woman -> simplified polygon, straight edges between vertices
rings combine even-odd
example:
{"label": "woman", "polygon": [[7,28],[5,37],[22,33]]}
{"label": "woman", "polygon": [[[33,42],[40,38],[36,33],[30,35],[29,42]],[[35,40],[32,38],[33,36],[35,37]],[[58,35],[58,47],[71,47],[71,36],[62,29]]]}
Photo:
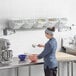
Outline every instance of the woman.
{"label": "woman", "polygon": [[39,44],[38,47],[44,47],[44,49],[42,53],[37,56],[38,58],[39,59],[44,58],[44,68],[45,76],[56,76],[57,72],[57,62],[55,54],[56,52],[57,46],[57,42],[55,38],[53,37],[54,33],[52,33],[56,30],[55,29],[53,26],[52,28],[48,28],[45,30],[45,34],[46,38],[50,39],[48,41],[48,42],[44,45]]}
{"label": "woman", "polygon": [[38,47],[44,47],[44,49],[41,54],[37,55],[36,58],[39,59],[44,58],[44,68],[45,76],[56,76],[57,72],[57,62],[55,54],[56,52],[57,46],[57,42],[53,35],[54,35],[55,28],[53,26],[52,28],[48,28],[45,30],[45,34],[46,38],[48,38],[49,39],[45,45],[38,44]]}

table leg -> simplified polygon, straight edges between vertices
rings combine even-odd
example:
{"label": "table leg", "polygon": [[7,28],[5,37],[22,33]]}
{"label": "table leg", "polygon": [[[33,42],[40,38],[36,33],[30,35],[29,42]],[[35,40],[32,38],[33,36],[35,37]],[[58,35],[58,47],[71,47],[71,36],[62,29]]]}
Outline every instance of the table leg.
{"label": "table leg", "polygon": [[16,72],[16,76],[19,76],[19,68],[17,68],[19,67],[15,68]]}
{"label": "table leg", "polygon": [[73,62],[71,62],[71,76],[73,76]]}
{"label": "table leg", "polygon": [[31,76],[31,65],[29,65],[29,70],[28,68],[29,72],[29,76]]}
{"label": "table leg", "polygon": [[60,76],[60,63],[58,63],[58,76]]}
{"label": "table leg", "polygon": [[67,76],[71,76],[69,74],[69,63],[71,62],[67,62]]}

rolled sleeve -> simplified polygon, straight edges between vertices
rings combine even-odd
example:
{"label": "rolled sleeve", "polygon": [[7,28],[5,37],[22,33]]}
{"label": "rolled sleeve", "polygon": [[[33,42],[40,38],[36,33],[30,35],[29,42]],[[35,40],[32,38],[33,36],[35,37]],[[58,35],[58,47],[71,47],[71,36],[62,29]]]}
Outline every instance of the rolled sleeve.
{"label": "rolled sleeve", "polygon": [[42,53],[38,55],[38,59],[44,58],[45,56],[51,52],[51,48],[52,49],[50,44],[48,42],[45,46],[44,50],[41,52]]}

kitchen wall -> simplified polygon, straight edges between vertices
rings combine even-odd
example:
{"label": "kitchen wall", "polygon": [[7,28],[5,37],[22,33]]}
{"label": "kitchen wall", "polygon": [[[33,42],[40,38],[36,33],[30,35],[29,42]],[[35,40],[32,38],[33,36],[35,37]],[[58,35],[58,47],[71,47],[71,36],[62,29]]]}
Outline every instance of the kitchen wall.
{"label": "kitchen wall", "polygon": [[76,1],[76,0],[70,0],[70,8],[69,6],[70,12],[69,10],[70,16],[69,15],[70,18],[70,22],[74,24],[76,24],[76,3],[75,5]]}
{"label": "kitchen wall", "polygon": [[6,0],[0,0],[0,19],[8,19],[6,18],[10,19],[11,18],[15,19],[19,19],[23,18],[21,19],[26,18],[35,18],[39,17],[37,18],[42,17],[65,17],[69,18],[69,7],[70,3],[69,0],[47,0],[49,1],[45,0],[30,0],[32,1],[28,0],[10,0],[4,1]]}
{"label": "kitchen wall", "polygon": [[[37,48],[39,47],[34,48],[33,49],[32,44],[36,44],[36,45],[40,43],[41,44],[45,44],[48,39],[45,37],[45,33],[43,32],[46,30],[42,29],[39,29],[41,30],[32,30],[28,31],[30,30],[25,31],[27,30],[23,31],[16,31],[16,33],[11,35],[3,36],[1,37],[8,39],[9,39],[10,43],[11,43],[10,48],[11,49],[13,50],[13,55],[16,56],[21,53],[39,53],[44,49],[42,48]],[[60,37],[59,33],[56,31],[55,34],[55,36],[58,42],[58,52],[61,47],[59,46],[61,45],[60,40],[61,40]],[[58,33],[58,34],[57,35],[57,33]]]}
{"label": "kitchen wall", "polygon": [[[16,33],[11,35],[3,36],[1,37],[8,39],[9,39],[10,43],[11,43],[10,48],[11,49],[13,50],[13,54],[14,56],[18,56],[18,54],[25,53],[35,53],[39,54],[43,49],[44,48],[37,48],[39,47],[34,48],[33,49],[32,44],[36,44],[36,45],[40,43],[41,44],[45,44],[46,43],[48,39],[45,37],[45,32],[44,34],[45,29],[42,29],[38,30],[32,30],[28,31],[30,30],[20,31],[16,31]],[[70,37],[72,33],[73,36],[75,33],[72,32],[74,31],[69,31],[65,32],[67,31],[63,32],[59,32],[56,30],[54,34],[55,39],[56,38],[58,45],[57,51],[59,51],[61,48],[61,38],[65,38],[67,37],[65,36]]]}
{"label": "kitchen wall", "polygon": [[71,1],[67,0],[47,0],[49,1],[45,0],[30,0],[32,1],[28,0],[10,0],[4,1],[6,0],[0,0],[0,19],[19,19],[32,18],[36,18],[45,17],[43,18],[48,17],[67,17],[69,19],[69,23],[72,24],[76,24],[76,20],[75,22],[76,18],[75,17],[76,11],[76,7],[75,6],[76,0],[69,0]]}

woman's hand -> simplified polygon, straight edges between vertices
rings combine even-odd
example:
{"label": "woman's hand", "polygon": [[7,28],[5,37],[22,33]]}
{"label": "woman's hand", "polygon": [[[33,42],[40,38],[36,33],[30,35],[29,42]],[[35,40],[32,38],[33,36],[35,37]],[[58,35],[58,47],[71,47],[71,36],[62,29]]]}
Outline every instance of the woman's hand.
{"label": "woman's hand", "polygon": [[45,47],[45,45],[39,44],[36,46],[41,47]]}

